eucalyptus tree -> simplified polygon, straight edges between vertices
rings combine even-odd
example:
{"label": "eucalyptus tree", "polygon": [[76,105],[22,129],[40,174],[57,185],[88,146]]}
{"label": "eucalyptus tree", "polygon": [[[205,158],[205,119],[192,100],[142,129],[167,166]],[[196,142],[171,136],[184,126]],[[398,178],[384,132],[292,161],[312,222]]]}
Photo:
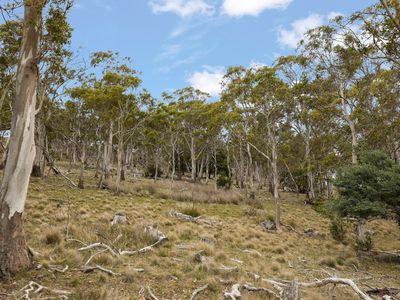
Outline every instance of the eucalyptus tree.
{"label": "eucalyptus tree", "polygon": [[11,125],[11,134],[9,144],[9,150],[0,191],[0,227],[2,231],[0,238],[0,277],[7,277],[32,266],[32,255],[26,244],[23,228],[23,216],[30,175],[35,154],[34,132],[35,126],[35,116],[41,107],[36,108],[36,103],[39,79],[40,45],[42,26],[42,13],[47,5],[60,5],[65,2],[69,8],[69,2],[59,1],[23,0],[24,14],[22,29],[22,37],[16,74],[15,91],[15,98],[13,106],[13,115]]}
{"label": "eucalyptus tree", "polygon": [[301,44],[302,54],[310,60],[316,62],[314,67],[321,77],[329,78],[337,93],[337,99],[334,103],[340,110],[340,118],[346,123],[350,130],[351,136],[351,159],[353,164],[357,164],[357,149],[359,141],[359,135],[357,131],[357,120],[355,113],[360,104],[360,99],[357,94],[352,93],[353,85],[359,80],[365,76],[367,66],[364,58],[354,46],[350,37],[349,31],[343,31],[339,28],[331,26],[322,26],[312,30],[307,33],[308,40]]}
{"label": "eucalyptus tree", "polygon": [[321,163],[317,158],[323,146],[316,141],[327,141],[321,139],[320,133],[334,128],[333,119],[338,112],[335,105],[331,105],[334,98],[334,92],[331,87],[331,82],[318,77],[318,73],[313,70],[311,62],[304,56],[298,56],[288,56],[279,58],[277,62],[277,67],[282,78],[288,85],[290,89],[289,105],[293,108],[289,119],[291,127],[297,135],[301,137],[304,147],[304,157],[297,157],[300,161],[305,163],[305,169],[307,181],[307,190],[308,200],[312,202],[316,199],[315,183],[315,176],[317,165]]}
{"label": "eucalyptus tree", "polygon": [[271,167],[273,195],[275,202],[276,209],[275,216],[275,224],[278,231],[281,231],[281,214],[279,188],[280,186],[280,180],[278,168],[278,149],[279,139],[283,129],[286,125],[288,117],[287,116],[291,109],[288,103],[288,86],[278,77],[275,68],[263,67],[255,70],[254,74],[255,82],[251,99],[251,103],[257,113],[265,129],[267,145],[270,148],[262,152],[268,159]]}
{"label": "eucalyptus tree", "polygon": [[[236,176],[239,188],[247,187],[245,177],[245,162],[246,160],[244,152],[246,152],[250,161],[251,159],[251,151],[247,142],[249,140],[248,136],[250,132],[253,121],[252,118],[252,109],[249,103],[252,91],[252,72],[241,66],[237,66],[228,68],[223,80],[223,89],[221,99],[225,104],[229,112],[226,125],[228,130],[231,135],[231,139],[237,141],[237,143],[233,150],[233,159],[235,163]],[[251,195],[253,195],[254,187],[252,180],[250,182]]]}
{"label": "eucalyptus tree", "polygon": [[41,31],[41,38],[39,54],[40,60],[39,69],[41,74],[38,84],[38,104],[40,111],[36,118],[36,136],[35,140],[36,148],[36,154],[32,171],[32,176],[39,177],[43,176],[46,161],[47,135],[46,131],[56,100],[60,101],[61,88],[76,76],[76,71],[72,69],[70,65],[73,59],[73,54],[68,48],[72,35],[72,29],[67,20],[67,13],[73,3],[62,1],[58,2],[50,3]]}
{"label": "eucalyptus tree", "polygon": [[[281,232],[281,214],[279,188],[280,188],[280,179],[278,167],[278,150],[279,140],[283,129],[287,122],[287,115],[290,110],[288,103],[289,94],[288,86],[279,78],[274,68],[266,67],[255,68],[247,70],[242,67],[235,67],[228,70],[224,85],[223,98],[224,99],[234,105],[241,116],[241,121],[244,124],[243,129],[248,156],[249,163],[252,163],[251,148],[263,156],[268,162],[270,169],[272,192],[275,202],[276,209],[275,218],[276,229]],[[264,134],[263,138],[257,138],[257,146],[249,140],[251,130],[256,127],[261,128]],[[249,182],[253,185],[251,177]]]}
{"label": "eucalyptus tree", "polygon": [[205,102],[209,98],[208,94],[196,89],[192,87],[189,87],[174,91],[174,96],[176,99],[176,107],[179,118],[180,125],[183,131],[183,138],[187,145],[190,152],[191,172],[191,178],[194,183],[197,179],[197,162],[198,158],[201,154],[203,149],[200,148],[200,141],[206,130],[207,118],[207,106]]}

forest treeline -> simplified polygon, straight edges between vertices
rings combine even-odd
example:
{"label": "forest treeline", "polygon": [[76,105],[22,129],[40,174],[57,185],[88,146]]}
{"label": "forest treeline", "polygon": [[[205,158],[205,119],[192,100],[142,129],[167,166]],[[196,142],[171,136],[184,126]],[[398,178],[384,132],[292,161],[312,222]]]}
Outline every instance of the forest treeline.
{"label": "forest treeline", "polygon": [[[50,1],[42,17],[32,16],[42,27],[35,35],[40,38],[36,60],[38,67],[35,113],[35,153],[32,176],[44,176],[46,166],[55,167],[59,161],[68,161],[69,167],[79,166],[80,172],[79,188],[84,188],[85,169],[94,168],[101,187],[107,181],[115,182],[117,191],[121,182],[129,176],[144,175],[155,179],[163,177],[172,180],[189,179],[195,182],[206,182],[211,179],[221,187],[228,188],[233,184],[244,191],[248,198],[254,198],[257,189],[268,188],[276,201],[276,226],[280,225],[279,191],[285,190],[308,194],[309,202],[332,195],[334,178],[341,167],[358,162],[358,153],[363,150],[380,150],[400,164],[400,9],[396,1],[382,1],[349,16],[338,16],[327,25],[310,30],[299,44],[296,54],[279,57],[271,66],[255,65],[249,68],[238,66],[229,67],[221,83],[222,91],[218,99],[192,87],[165,92],[159,100],[144,88],[139,71],[135,69],[131,58],[123,57],[112,51],[98,51],[84,64],[71,49],[72,30],[66,18],[72,3],[68,1]],[[29,44],[24,42],[22,33],[34,29],[13,14],[17,8],[10,4],[1,9],[8,13],[7,20],[0,25],[0,72],[1,110],[0,121],[2,161],[3,166],[11,153],[8,136],[11,129],[13,102],[19,92],[17,67]]]}

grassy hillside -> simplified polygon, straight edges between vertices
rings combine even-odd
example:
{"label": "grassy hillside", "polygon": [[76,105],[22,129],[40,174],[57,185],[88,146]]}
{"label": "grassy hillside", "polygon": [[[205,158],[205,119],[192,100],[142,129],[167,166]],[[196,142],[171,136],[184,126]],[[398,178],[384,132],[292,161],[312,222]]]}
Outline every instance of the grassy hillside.
{"label": "grassy hillside", "polygon": [[[128,194],[113,195],[110,191],[97,189],[95,179],[89,179],[84,190],[69,188],[63,178],[51,176],[44,179],[32,179],[27,203],[26,220],[26,232],[28,243],[37,255],[38,268],[20,275],[11,281],[0,284],[0,298],[15,299],[22,296],[18,291],[31,280],[53,289],[61,289],[73,292],[69,299],[143,299],[141,291],[148,286],[159,299],[189,299],[193,290],[208,283],[208,288],[199,294],[195,299],[221,299],[224,291],[229,290],[234,283],[250,283],[255,286],[272,288],[262,278],[297,279],[308,282],[331,275],[355,279],[360,288],[366,290],[367,286],[382,287],[400,286],[400,266],[357,259],[351,242],[353,237],[349,235],[346,245],[334,241],[329,235],[329,221],[311,208],[303,205],[303,198],[290,194],[282,194],[283,222],[293,227],[296,231],[286,231],[280,234],[266,232],[259,223],[273,216],[274,204],[269,194],[263,192],[258,195],[259,200],[249,204],[216,204],[203,202],[194,204],[187,202],[164,199],[167,195],[149,195],[145,190],[135,189],[136,195]],[[144,247],[154,242],[154,238],[143,231],[145,227],[151,225],[166,235],[168,240],[147,253],[115,257],[108,251],[95,256],[90,264],[98,264],[119,274],[114,277],[100,271],[83,273],[80,269],[92,254],[99,250],[77,251],[83,245],[75,241],[65,242],[65,229],[68,223],[69,237],[89,244],[101,241],[115,249],[132,250]],[[373,233],[376,248],[391,251],[400,250],[400,230],[394,222],[380,220],[368,223],[368,227]],[[348,287],[302,289],[304,299],[353,299],[354,295]],[[185,222],[170,215],[171,210],[201,215],[210,222],[204,223]],[[110,221],[117,212],[124,212],[131,224],[110,226]],[[267,294],[260,292],[243,292],[243,299],[269,299]],[[320,237],[307,237],[302,233],[308,227],[320,232]],[[152,180],[135,184],[135,186],[153,186]],[[64,269],[68,265],[66,272],[56,271]],[[129,182],[123,186],[130,186]]]}

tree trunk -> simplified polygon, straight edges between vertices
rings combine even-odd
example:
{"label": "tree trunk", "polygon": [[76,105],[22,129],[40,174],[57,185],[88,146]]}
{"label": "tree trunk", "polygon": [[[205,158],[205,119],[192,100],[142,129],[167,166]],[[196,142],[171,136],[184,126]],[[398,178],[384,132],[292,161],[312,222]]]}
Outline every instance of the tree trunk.
{"label": "tree trunk", "polygon": [[120,118],[118,126],[118,139],[117,158],[117,170],[116,187],[116,191],[118,194],[119,190],[119,187],[121,180],[122,163],[123,149],[124,140],[123,142],[124,131],[123,120],[123,116],[120,116]]}
{"label": "tree trunk", "polygon": [[357,149],[358,143],[356,130],[354,121],[352,121],[349,117],[348,122],[349,126],[351,130],[352,140],[352,162],[353,164],[357,164],[358,159],[357,154]]}
{"label": "tree trunk", "polygon": [[197,177],[198,177],[200,181],[202,180],[203,176],[204,163],[205,159],[203,155],[201,161],[200,165],[199,170]]}
{"label": "tree trunk", "polygon": [[366,241],[365,224],[365,219],[361,219],[361,218],[357,220],[357,228],[356,226],[357,237],[360,241],[364,242]]}
{"label": "tree trunk", "polygon": [[311,203],[315,201],[314,180],[313,173],[311,168],[310,149],[310,130],[307,125],[305,140],[305,158],[307,166],[307,176],[308,194],[307,192],[308,199]]}
{"label": "tree trunk", "polygon": [[282,230],[281,225],[281,209],[280,205],[279,184],[279,177],[277,163],[277,146],[275,134],[273,130],[269,130],[270,142],[272,148],[271,155],[271,163],[273,196],[275,201],[275,211],[276,209],[275,218],[275,223],[277,231],[281,231]]}
{"label": "tree trunk", "polygon": [[173,139],[173,137],[171,137],[171,143],[172,149],[171,153],[172,163],[172,170],[170,184],[170,192],[172,192],[173,185],[174,181],[175,171],[176,167],[175,166],[175,148],[176,140]]}
{"label": "tree trunk", "polygon": [[249,143],[247,143],[247,151],[249,162],[248,166],[249,170],[249,176],[250,194],[250,199],[255,199],[255,195],[254,176],[254,170],[253,161],[252,157]]}
{"label": "tree trunk", "polygon": [[107,144],[104,147],[104,161],[103,165],[104,169],[104,179],[109,179],[110,175],[110,168],[111,160],[113,137],[113,125],[114,125],[113,121],[110,121],[109,129],[108,133],[109,133]]}
{"label": "tree trunk", "polygon": [[13,112],[9,150],[0,191],[0,278],[8,277],[21,271],[32,267],[32,256],[26,244],[24,235],[22,214],[24,210],[32,166],[35,155],[35,148],[34,137],[36,100],[38,76],[38,63],[37,59],[40,34],[41,13],[43,1],[24,1],[24,20],[22,41],[19,62],[16,77],[16,96],[13,108]]}
{"label": "tree trunk", "polygon": [[218,172],[217,167],[217,150],[215,146],[214,153],[214,188],[216,192],[217,188],[217,176]]}
{"label": "tree trunk", "polygon": [[242,189],[245,187],[244,178],[244,161],[242,145],[242,141],[240,138],[239,147],[239,183],[239,188]]}
{"label": "tree trunk", "polygon": [[208,184],[210,174],[209,171],[209,151],[207,151],[206,157],[205,176],[205,181],[206,179],[205,183]]}
{"label": "tree trunk", "polygon": [[190,152],[191,154],[191,178],[194,183],[196,180],[196,154],[195,143],[195,139],[193,135],[191,138]]}
{"label": "tree trunk", "polygon": [[347,111],[346,106],[346,98],[345,91],[343,83],[340,83],[339,90],[339,95],[341,100],[342,110],[343,116],[349,126],[351,131],[352,144],[352,162],[353,164],[357,164],[358,157],[357,156],[357,149],[358,143],[356,130],[355,123],[352,119],[349,112]]}
{"label": "tree trunk", "polygon": [[80,175],[78,184],[78,188],[83,189],[84,189],[84,172],[85,168],[86,152],[86,144],[87,143],[83,142],[82,149],[81,157],[80,161],[81,161],[80,171]]}
{"label": "tree trunk", "polygon": [[34,161],[31,175],[34,177],[43,177],[44,173],[45,165],[45,157],[44,153],[46,145],[46,128],[43,121],[43,116],[36,118],[36,125],[37,123],[36,132],[37,136],[36,145],[36,153]]}

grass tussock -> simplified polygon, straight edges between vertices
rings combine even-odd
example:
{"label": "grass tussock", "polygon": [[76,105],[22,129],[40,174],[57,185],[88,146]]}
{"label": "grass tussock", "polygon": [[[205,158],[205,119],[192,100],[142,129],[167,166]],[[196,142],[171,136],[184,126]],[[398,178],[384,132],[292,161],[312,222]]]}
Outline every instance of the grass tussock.
{"label": "grass tussock", "polygon": [[[205,203],[228,204],[233,204],[237,205],[243,202],[243,196],[238,192],[234,190],[229,190],[215,189],[214,185],[211,185],[199,183],[192,183],[183,181],[175,182],[171,185],[171,182],[167,180],[161,180],[155,181],[146,179],[142,179],[137,181],[131,182],[126,181],[121,183],[119,188],[119,192],[143,196],[153,196],[162,199],[170,199],[183,202]],[[110,190],[116,192],[117,188],[114,182],[106,182],[106,184]]]}

